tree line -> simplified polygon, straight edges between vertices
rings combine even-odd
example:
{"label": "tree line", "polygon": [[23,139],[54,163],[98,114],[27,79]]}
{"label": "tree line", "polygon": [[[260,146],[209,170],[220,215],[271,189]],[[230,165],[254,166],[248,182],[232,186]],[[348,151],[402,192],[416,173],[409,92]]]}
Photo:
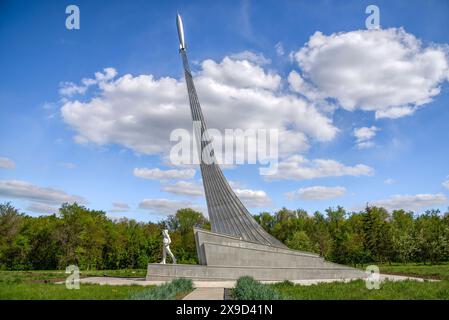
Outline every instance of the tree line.
{"label": "tree line", "polygon": [[[82,269],[105,269],[146,268],[147,264],[161,261],[162,252],[162,230],[168,228],[172,241],[171,248],[180,263],[197,263],[196,250],[193,233],[193,226],[210,230],[210,223],[202,214],[191,209],[181,209],[159,222],[140,222],[130,219],[110,219],[104,211],[92,210],[78,204],[63,204],[56,214],[34,217],[22,213],[9,203],[0,204],[0,270],[39,270],[64,269],[71,264],[76,264]],[[272,214],[265,212],[255,215],[256,220],[271,234],[293,249],[315,252],[334,262],[354,265],[368,263],[409,262],[437,263],[449,260],[449,213],[442,214],[439,210],[431,210],[419,215],[402,210],[388,211],[380,207],[366,207],[364,211],[348,213],[341,207],[327,209],[324,214],[319,212],[310,215],[304,210],[289,210],[284,208]]]}

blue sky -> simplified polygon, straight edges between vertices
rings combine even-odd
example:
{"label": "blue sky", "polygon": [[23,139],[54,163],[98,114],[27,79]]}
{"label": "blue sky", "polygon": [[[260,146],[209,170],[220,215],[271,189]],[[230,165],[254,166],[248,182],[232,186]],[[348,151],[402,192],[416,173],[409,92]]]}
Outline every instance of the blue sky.
{"label": "blue sky", "polygon": [[[225,174],[253,213],[267,210],[271,212],[283,206],[314,211],[340,205],[352,210],[370,202],[394,209],[399,206],[419,212],[431,207],[445,210],[449,205],[449,129],[449,67],[449,2],[443,1],[229,1],[162,2],[138,1],[77,1],[80,11],[80,30],[68,30],[65,26],[67,1],[3,1],[0,5],[0,37],[3,43],[0,61],[0,201],[10,201],[25,212],[36,215],[50,212],[63,201],[77,200],[92,208],[106,210],[112,216],[124,216],[144,221],[161,219],[182,204],[204,209],[204,199],[179,189],[168,191],[167,186],[190,186],[183,189],[196,190],[201,186],[199,170],[193,177],[180,168],[168,165],[163,159],[169,145],[169,128],[189,123],[190,119],[178,47],[175,19],[178,10],[183,16],[189,58],[197,78],[198,94],[211,128],[216,122],[226,128],[243,124],[281,127],[295,135],[290,150],[279,160],[287,165],[274,180],[259,176],[258,166],[246,165],[224,170]],[[186,177],[166,179],[142,177],[133,173],[135,168],[182,171]],[[366,32],[365,9],[370,3],[380,7],[380,30]],[[135,116],[136,126],[123,125],[123,116]],[[223,91],[215,93],[207,86],[211,83],[220,84]],[[175,105],[173,114],[160,112],[164,105]],[[262,73],[269,85],[260,85],[255,80]],[[85,87],[81,79],[91,79],[94,84]],[[257,110],[260,97],[268,101]],[[79,91],[67,95],[63,88]],[[240,78],[244,71],[254,77]],[[325,169],[319,160],[327,160]]]}

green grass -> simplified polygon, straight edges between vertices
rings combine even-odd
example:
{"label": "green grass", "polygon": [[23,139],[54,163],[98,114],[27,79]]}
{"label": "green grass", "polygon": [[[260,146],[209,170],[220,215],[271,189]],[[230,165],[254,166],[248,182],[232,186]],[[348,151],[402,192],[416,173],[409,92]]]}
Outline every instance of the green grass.
{"label": "green grass", "polygon": [[[65,273],[65,270],[34,270],[32,271],[0,271],[0,284],[5,283],[46,283],[50,282],[63,281],[67,278],[68,274]],[[81,278],[97,276],[122,277],[133,277],[144,278],[146,274],[146,269],[122,269],[120,270],[80,270],[80,276]]]}
{"label": "green grass", "polygon": [[[63,271],[0,271],[0,300],[11,299],[64,299],[97,299],[101,300],[118,299],[129,299],[142,292],[149,292],[156,289],[156,286],[146,287],[136,285],[130,286],[125,285],[121,286],[100,285],[88,284],[80,284],[80,290],[74,289],[70,290],[63,284],[54,284],[58,281],[64,281],[68,275]],[[100,276],[129,277],[145,277],[146,270],[125,270],[120,270],[80,271],[80,277]]]}
{"label": "green grass", "polygon": [[57,284],[49,283],[45,284],[41,283],[26,283],[12,284],[0,283],[0,300],[87,300],[93,299],[98,300],[116,300],[127,299],[131,296],[145,290],[151,290],[151,288],[136,285],[130,286],[123,285],[123,286],[96,285],[90,284],[81,284],[79,289],[68,290],[63,284]]}
{"label": "green grass", "polygon": [[317,300],[342,300],[346,299],[353,300],[408,300],[449,299],[449,281],[445,280],[432,282],[428,281],[422,282],[411,280],[393,282],[387,281],[381,284],[379,290],[367,290],[364,280],[357,280],[346,283],[323,283],[309,286],[295,285],[287,282],[271,285],[270,286],[278,290],[286,299]]}
{"label": "green grass", "polygon": [[428,265],[415,263],[401,264],[397,264],[395,263],[391,265],[386,264],[384,265],[379,265],[381,273],[385,273],[392,274],[412,276],[430,279],[449,280],[449,264]]}

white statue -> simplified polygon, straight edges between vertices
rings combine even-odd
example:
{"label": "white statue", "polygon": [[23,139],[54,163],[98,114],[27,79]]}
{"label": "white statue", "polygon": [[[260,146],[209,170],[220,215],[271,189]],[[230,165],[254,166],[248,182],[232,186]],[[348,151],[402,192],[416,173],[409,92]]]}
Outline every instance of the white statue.
{"label": "white statue", "polygon": [[171,251],[169,246],[171,242],[171,240],[167,229],[165,229],[162,231],[163,239],[163,257],[161,263],[162,264],[166,264],[166,257],[167,253],[172,258],[173,264],[176,264],[176,259],[172,252]]}

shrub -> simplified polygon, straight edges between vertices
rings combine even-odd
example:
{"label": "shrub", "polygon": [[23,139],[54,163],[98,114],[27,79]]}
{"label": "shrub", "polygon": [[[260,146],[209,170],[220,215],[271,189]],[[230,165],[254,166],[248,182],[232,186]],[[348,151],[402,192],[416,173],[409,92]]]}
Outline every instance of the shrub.
{"label": "shrub", "polygon": [[193,289],[193,285],[192,280],[188,279],[175,279],[168,283],[142,291],[131,296],[131,299],[138,300],[174,300],[181,294],[189,292]]}
{"label": "shrub", "polygon": [[283,299],[282,295],[275,289],[267,285],[261,283],[248,276],[245,276],[238,279],[234,291],[234,298],[237,300],[279,300]]}

